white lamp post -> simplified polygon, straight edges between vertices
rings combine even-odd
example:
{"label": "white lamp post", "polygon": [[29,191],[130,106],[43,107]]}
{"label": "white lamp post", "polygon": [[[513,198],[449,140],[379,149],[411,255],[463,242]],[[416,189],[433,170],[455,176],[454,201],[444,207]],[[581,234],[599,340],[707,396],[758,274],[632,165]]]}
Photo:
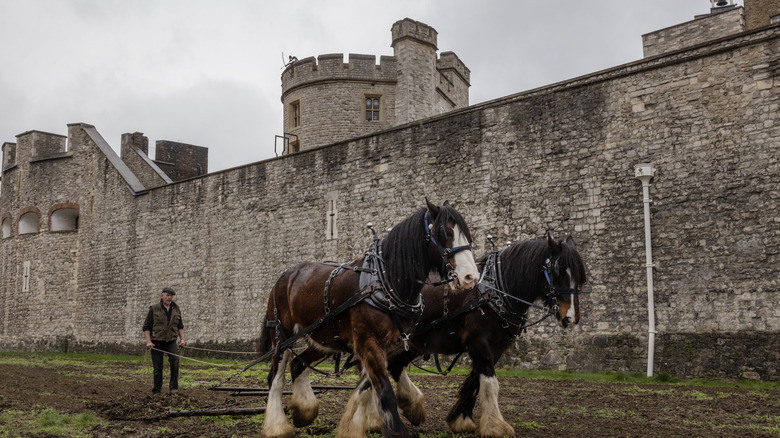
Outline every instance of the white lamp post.
{"label": "white lamp post", "polygon": [[641,181],[643,190],[644,213],[645,233],[646,261],[647,279],[648,313],[648,345],[647,374],[648,378],[653,376],[655,326],[654,298],[653,283],[653,266],[651,236],[650,211],[650,201],[649,188],[650,182],[654,176],[656,171],[652,164],[648,163],[640,163],[635,166],[635,177]]}

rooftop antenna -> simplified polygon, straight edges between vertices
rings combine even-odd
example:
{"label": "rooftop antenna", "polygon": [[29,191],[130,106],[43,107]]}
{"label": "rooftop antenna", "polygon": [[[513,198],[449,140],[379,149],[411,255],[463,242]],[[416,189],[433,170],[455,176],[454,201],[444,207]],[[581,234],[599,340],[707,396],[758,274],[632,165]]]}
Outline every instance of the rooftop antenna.
{"label": "rooftop antenna", "polygon": [[289,56],[287,61],[285,61],[284,53],[282,51],[282,57],[283,67],[281,68],[285,68],[294,63],[298,61],[298,58],[294,56]]}

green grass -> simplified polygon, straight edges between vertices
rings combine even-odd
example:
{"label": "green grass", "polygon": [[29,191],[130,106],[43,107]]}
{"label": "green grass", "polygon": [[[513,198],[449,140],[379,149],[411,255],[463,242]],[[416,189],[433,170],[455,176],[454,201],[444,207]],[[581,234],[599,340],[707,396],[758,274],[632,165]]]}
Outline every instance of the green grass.
{"label": "green grass", "polygon": [[[498,376],[532,379],[563,380],[614,383],[680,385],[715,388],[720,387],[735,387],[759,390],[771,389],[780,390],[780,380],[775,382],[746,380],[694,379],[677,379],[661,371],[652,377],[648,377],[642,372],[629,372],[617,371],[593,372],[538,370],[517,370],[504,368],[496,371]],[[26,353],[0,352],[0,365],[4,364],[42,366],[70,366],[100,370],[90,375],[111,378],[111,366],[109,362],[118,362],[139,363],[138,373],[147,372],[142,365],[145,361],[150,363],[150,359],[143,356],[76,353]],[[235,373],[246,365],[248,361],[224,359],[198,358],[198,360],[215,366],[211,366],[183,359],[183,364],[201,365],[207,368],[188,367],[187,374],[193,381],[185,384],[197,385],[196,381],[212,379],[223,379]],[[449,375],[467,375],[472,371],[469,367],[454,367]],[[267,372],[269,365],[261,362],[253,367],[246,373]],[[333,370],[333,363],[328,361],[316,367],[326,372]],[[408,370],[409,375],[428,375],[428,373],[411,366]],[[348,373],[343,376],[356,383],[359,379],[358,373]],[[327,383],[328,378],[318,377]],[[452,384],[458,387],[459,381]]]}
{"label": "green grass", "polygon": [[48,408],[41,411],[33,411],[7,410],[0,415],[0,438],[12,438],[39,435],[67,436],[76,438],[90,436],[89,431],[95,426],[101,423],[100,419],[88,413],[72,414],[63,414],[52,408]]}

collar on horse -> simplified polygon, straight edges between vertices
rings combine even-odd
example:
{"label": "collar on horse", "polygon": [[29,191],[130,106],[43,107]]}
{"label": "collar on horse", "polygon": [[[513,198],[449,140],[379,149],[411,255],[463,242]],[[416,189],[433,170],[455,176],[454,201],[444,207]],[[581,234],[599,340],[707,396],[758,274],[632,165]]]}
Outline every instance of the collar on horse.
{"label": "collar on horse", "polygon": [[442,264],[441,271],[442,277],[446,277],[448,279],[442,283],[446,283],[451,281],[454,274],[453,267],[449,260],[453,256],[459,252],[467,250],[471,250],[471,245],[466,245],[449,248],[442,246],[435,238],[431,230],[432,224],[428,224],[429,212],[426,210],[424,217],[424,225],[426,232],[426,240],[434,243],[439,251],[442,258]]}

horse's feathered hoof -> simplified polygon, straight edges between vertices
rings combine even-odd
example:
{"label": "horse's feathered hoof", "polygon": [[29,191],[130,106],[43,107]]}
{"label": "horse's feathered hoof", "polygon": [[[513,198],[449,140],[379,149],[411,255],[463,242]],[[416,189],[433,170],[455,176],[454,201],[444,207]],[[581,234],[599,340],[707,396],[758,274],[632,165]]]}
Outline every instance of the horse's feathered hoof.
{"label": "horse's feathered hoof", "polygon": [[497,438],[510,437],[512,438],[517,437],[515,431],[508,423],[504,422],[500,422],[493,425],[489,427],[480,427],[477,432],[477,436],[484,438]]}
{"label": "horse's feathered hoof", "polygon": [[292,405],[290,408],[293,425],[298,428],[307,426],[311,424],[317,417],[319,412],[319,403],[312,405],[305,409],[300,406]]}
{"label": "horse's feathered hoof", "polygon": [[407,420],[414,426],[418,426],[424,422],[426,417],[426,413],[424,405],[424,400],[420,398],[414,401],[404,398],[398,398],[398,406]]}
{"label": "horse's feathered hoof", "polygon": [[269,425],[264,424],[262,431],[262,436],[265,438],[295,438],[295,430],[290,423],[286,422],[273,425],[267,426]]}
{"label": "horse's feathered hoof", "polygon": [[458,433],[464,434],[471,433],[475,432],[477,428],[473,418],[464,416],[462,414],[457,417],[448,424],[452,432],[457,434]]}

